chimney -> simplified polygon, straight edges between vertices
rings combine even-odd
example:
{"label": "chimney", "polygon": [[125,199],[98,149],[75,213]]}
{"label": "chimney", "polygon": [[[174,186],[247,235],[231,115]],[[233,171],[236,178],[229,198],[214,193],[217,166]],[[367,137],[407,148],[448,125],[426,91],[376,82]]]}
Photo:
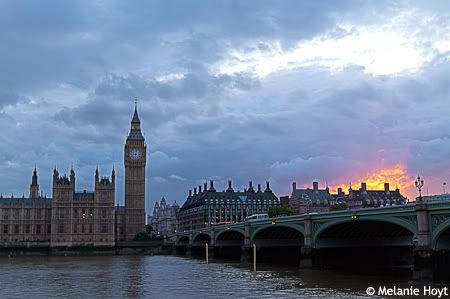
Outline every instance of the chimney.
{"label": "chimney", "polygon": [[367,187],[365,182],[362,182],[361,185],[361,189],[363,192],[367,192]]}
{"label": "chimney", "polygon": [[207,183],[205,180],[204,186],[204,190],[206,193],[207,189]]}
{"label": "chimney", "polygon": [[249,187],[247,191],[250,192],[254,192],[254,190],[253,186],[252,181],[249,181]]}
{"label": "chimney", "polygon": [[202,186],[200,185],[198,186],[199,190],[199,193],[203,192],[202,191]]}
{"label": "chimney", "polygon": [[338,196],[344,196],[344,195],[343,191],[341,187],[339,187],[338,190]]}
{"label": "chimney", "polygon": [[233,188],[232,187],[232,182],[230,179],[228,182],[228,189],[225,191],[230,192],[234,192]]}
{"label": "chimney", "polygon": [[296,182],[293,182],[292,185],[292,191],[295,191],[296,189]]}
{"label": "chimney", "polygon": [[272,192],[271,188],[270,190],[270,184],[268,180],[266,183],[266,190],[265,188],[264,192]]}
{"label": "chimney", "polygon": [[386,193],[387,194],[391,193],[390,192],[390,188],[389,183],[384,183],[384,190]]}
{"label": "chimney", "polygon": [[262,192],[261,189],[261,184],[258,184],[258,192]]}
{"label": "chimney", "polygon": [[214,181],[212,179],[210,182],[210,189],[208,190],[212,191],[215,191],[214,185]]}
{"label": "chimney", "polygon": [[319,186],[318,182],[313,182],[313,189],[314,191],[318,191],[319,187]]}
{"label": "chimney", "polygon": [[192,190],[189,190],[189,197],[193,196],[192,195]]}
{"label": "chimney", "polygon": [[194,191],[194,195],[198,194],[197,193],[197,188],[195,186]]}

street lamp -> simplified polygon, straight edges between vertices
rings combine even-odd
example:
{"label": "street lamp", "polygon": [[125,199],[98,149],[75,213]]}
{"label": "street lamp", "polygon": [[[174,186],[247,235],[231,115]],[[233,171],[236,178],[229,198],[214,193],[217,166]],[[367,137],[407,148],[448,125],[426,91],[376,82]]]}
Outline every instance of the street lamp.
{"label": "street lamp", "polygon": [[422,197],[421,190],[424,185],[424,180],[419,177],[421,176],[418,176],[415,182],[415,186],[418,188],[419,194],[419,201],[421,204],[422,200]]}

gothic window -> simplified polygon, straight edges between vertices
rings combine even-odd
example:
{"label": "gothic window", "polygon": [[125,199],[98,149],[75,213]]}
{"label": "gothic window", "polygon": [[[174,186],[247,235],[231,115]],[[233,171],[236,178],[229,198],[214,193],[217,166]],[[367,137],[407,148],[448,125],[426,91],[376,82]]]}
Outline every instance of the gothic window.
{"label": "gothic window", "polygon": [[64,192],[62,191],[61,190],[59,195],[61,196],[59,196],[61,201],[64,200]]}
{"label": "gothic window", "polygon": [[92,217],[93,217],[93,211],[91,208],[89,211],[89,216]]}
{"label": "gothic window", "polygon": [[73,218],[77,219],[78,217],[78,210],[79,209],[75,208],[73,214]]}
{"label": "gothic window", "polygon": [[107,216],[107,212],[106,208],[102,208],[102,218],[106,218]]}
{"label": "gothic window", "polygon": [[92,235],[93,231],[93,226],[91,223],[89,226],[89,233],[91,233]]}
{"label": "gothic window", "polygon": [[3,218],[4,220],[8,220],[9,218],[9,209],[4,209],[3,212],[4,210]]}
{"label": "gothic window", "polygon": [[20,225],[15,225],[14,228],[14,232],[15,234],[19,234],[20,227],[18,226]]}
{"label": "gothic window", "polygon": [[75,224],[74,223],[73,231],[76,235],[77,232],[77,226],[79,225]]}
{"label": "gothic window", "polygon": [[58,226],[58,233],[64,233],[64,224],[60,223]]}
{"label": "gothic window", "polygon": [[26,218],[28,221],[31,217],[30,209],[26,209]]}
{"label": "gothic window", "polygon": [[8,225],[4,225],[3,228],[3,232],[4,234],[8,234],[9,232],[9,226]]}
{"label": "gothic window", "polygon": [[81,231],[83,233],[85,233],[85,226],[86,225],[82,224]]}
{"label": "gothic window", "polygon": [[102,223],[101,226],[101,233],[107,233],[107,224]]}
{"label": "gothic window", "polygon": [[20,220],[20,209],[15,209],[15,218],[16,220]]}
{"label": "gothic window", "polygon": [[51,234],[51,224],[48,224],[47,227],[47,234]]}
{"label": "gothic window", "polygon": [[37,211],[37,219],[41,219],[42,217],[42,211],[43,210],[39,209]]}
{"label": "gothic window", "polygon": [[41,225],[39,224],[37,225],[36,226],[36,234],[41,234]]}
{"label": "gothic window", "polygon": [[86,209],[82,209],[82,218],[85,219],[86,217]]}
{"label": "gothic window", "polygon": [[25,228],[25,233],[28,234],[30,233],[30,225],[26,225]]}
{"label": "gothic window", "polygon": [[65,209],[63,208],[59,208],[58,212],[59,218],[60,219],[64,219]]}

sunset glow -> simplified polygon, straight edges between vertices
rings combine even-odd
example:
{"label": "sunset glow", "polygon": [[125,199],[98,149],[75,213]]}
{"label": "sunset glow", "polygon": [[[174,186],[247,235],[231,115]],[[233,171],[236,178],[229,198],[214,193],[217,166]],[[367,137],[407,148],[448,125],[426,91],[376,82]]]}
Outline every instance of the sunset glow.
{"label": "sunset glow", "polygon": [[[384,190],[384,183],[390,183],[390,190],[394,190],[397,188],[399,188],[403,195],[409,195],[404,192],[413,187],[414,179],[407,173],[407,169],[406,164],[400,163],[390,167],[383,168],[370,173],[366,174],[359,178],[355,180],[350,182],[353,189],[359,189],[362,182],[365,182],[368,190]],[[340,186],[347,193],[350,185],[342,183],[344,184],[330,186],[330,191],[334,193]]]}

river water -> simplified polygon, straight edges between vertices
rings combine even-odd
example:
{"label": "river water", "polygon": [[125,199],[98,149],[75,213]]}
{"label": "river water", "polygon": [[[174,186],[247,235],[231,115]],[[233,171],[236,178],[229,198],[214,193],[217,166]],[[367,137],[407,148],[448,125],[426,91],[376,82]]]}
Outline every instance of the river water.
{"label": "river water", "polygon": [[293,268],[270,266],[260,266],[257,273],[232,263],[214,263],[206,264],[203,260],[190,258],[171,256],[104,256],[100,257],[28,257],[0,258],[0,298],[155,298],[328,298],[369,298],[365,293],[367,287],[393,283],[409,285],[407,276],[371,274],[356,274],[319,270],[301,270]]}

